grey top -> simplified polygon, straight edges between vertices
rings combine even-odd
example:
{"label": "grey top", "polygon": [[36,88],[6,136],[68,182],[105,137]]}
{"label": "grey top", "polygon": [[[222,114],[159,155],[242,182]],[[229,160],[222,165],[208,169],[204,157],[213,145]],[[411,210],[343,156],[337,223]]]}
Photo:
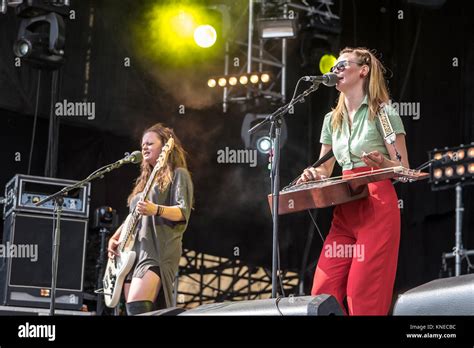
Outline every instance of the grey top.
{"label": "grey top", "polygon": [[[185,220],[180,222],[174,222],[155,216],[142,216],[141,220],[137,228],[139,229],[137,242],[135,242],[134,249],[137,253],[137,260],[133,269],[130,273],[127,278],[130,279],[134,277],[142,278],[146,272],[150,267],[157,266],[160,268],[162,287],[165,297],[167,307],[172,306],[173,283],[179,267],[179,262],[182,252],[182,238],[188,224],[191,212],[193,200],[193,186],[190,174],[185,168],[177,168],[174,172],[173,179],[164,192],[160,192],[159,188],[155,185],[150,192],[149,200],[155,204],[167,206],[178,206],[181,210]],[[132,200],[130,206],[130,212],[132,212],[139,200],[141,194],[137,194]]]}

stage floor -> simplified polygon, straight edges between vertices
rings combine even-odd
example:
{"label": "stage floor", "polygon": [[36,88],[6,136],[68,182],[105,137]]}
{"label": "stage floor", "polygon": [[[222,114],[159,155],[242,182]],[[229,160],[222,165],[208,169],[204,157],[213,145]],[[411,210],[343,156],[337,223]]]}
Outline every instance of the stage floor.
{"label": "stage floor", "polygon": [[[23,316],[48,316],[50,310],[45,308],[18,307],[14,306],[0,306],[0,316],[10,316],[14,315]],[[66,316],[95,316],[97,312],[86,312],[82,311],[66,310],[59,309],[55,311],[55,315]]]}

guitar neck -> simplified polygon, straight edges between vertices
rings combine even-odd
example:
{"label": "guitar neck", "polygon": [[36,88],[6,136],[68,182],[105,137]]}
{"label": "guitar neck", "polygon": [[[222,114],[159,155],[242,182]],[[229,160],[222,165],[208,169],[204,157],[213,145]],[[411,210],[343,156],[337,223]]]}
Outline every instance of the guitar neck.
{"label": "guitar neck", "polygon": [[[174,146],[174,142],[173,138],[170,138],[165,146],[164,146],[155,166],[147,181],[144,189],[141,194],[139,201],[147,200],[151,191],[153,184],[156,179],[158,173],[163,167],[167,160],[169,153]],[[129,222],[126,226],[127,230],[125,232],[124,238],[122,238],[119,248],[122,252],[131,240],[132,236],[134,237],[137,232],[137,227],[141,214],[138,212],[136,206],[130,216]]]}

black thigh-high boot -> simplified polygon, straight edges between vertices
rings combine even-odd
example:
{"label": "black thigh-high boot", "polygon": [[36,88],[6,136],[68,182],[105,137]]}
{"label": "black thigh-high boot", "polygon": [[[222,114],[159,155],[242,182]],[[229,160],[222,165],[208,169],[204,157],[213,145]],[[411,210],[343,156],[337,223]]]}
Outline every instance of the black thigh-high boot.
{"label": "black thigh-high boot", "polygon": [[130,316],[139,314],[153,311],[154,309],[154,305],[152,301],[148,301],[144,300],[145,301],[137,301],[131,302],[126,304],[127,315]]}

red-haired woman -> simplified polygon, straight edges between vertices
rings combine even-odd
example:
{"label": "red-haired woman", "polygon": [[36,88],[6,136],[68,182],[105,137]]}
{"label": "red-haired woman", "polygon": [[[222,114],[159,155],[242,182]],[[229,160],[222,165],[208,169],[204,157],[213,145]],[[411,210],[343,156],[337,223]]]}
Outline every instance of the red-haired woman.
{"label": "red-haired woman", "polygon": [[[171,129],[160,124],[156,124],[144,131],[141,145],[143,157],[140,174],[128,199],[128,203],[131,212],[136,206],[138,211],[142,216],[135,244],[135,250],[137,254],[137,260],[124,285],[124,293],[126,301],[127,315],[134,315],[154,310],[154,304],[161,289],[164,294],[167,308],[172,305],[172,298],[173,284],[179,266],[179,262],[182,252],[182,239],[190,217],[193,199],[193,185],[186,163],[185,152],[179,140]],[[174,146],[169,156],[166,164],[157,176],[150,194],[150,200],[139,202],[140,194],[143,190],[155,165],[163,147],[171,136],[174,140]],[[122,225],[111,238],[108,245],[109,257],[113,257],[114,253],[117,247]]]}
{"label": "red-haired woman", "polygon": [[[331,228],[323,246],[313,280],[312,295],[329,294],[335,296],[341,305],[347,296],[349,315],[386,315],[389,311],[392,300],[393,287],[396,273],[400,235],[400,215],[397,196],[390,179],[368,184],[369,197],[340,205],[335,208]],[[385,70],[380,61],[366,48],[346,48],[341,51],[336,63],[332,70],[339,78],[336,88],[340,93],[337,106],[325,116],[320,140],[322,144],[320,158],[333,149],[334,157],[317,168],[305,169],[298,182],[305,182],[330,177],[336,160],[343,170],[343,176],[353,173],[358,173],[376,168],[385,168],[402,165],[409,168],[403,123],[395,110],[389,106],[389,96],[384,78]],[[395,146],[387,145],[384,140],[378,118],[379,110],[383,104],[396,136]],[[350,251],[341,255],[340,250]],[[402,160],[398,160],[397,151]]]}

